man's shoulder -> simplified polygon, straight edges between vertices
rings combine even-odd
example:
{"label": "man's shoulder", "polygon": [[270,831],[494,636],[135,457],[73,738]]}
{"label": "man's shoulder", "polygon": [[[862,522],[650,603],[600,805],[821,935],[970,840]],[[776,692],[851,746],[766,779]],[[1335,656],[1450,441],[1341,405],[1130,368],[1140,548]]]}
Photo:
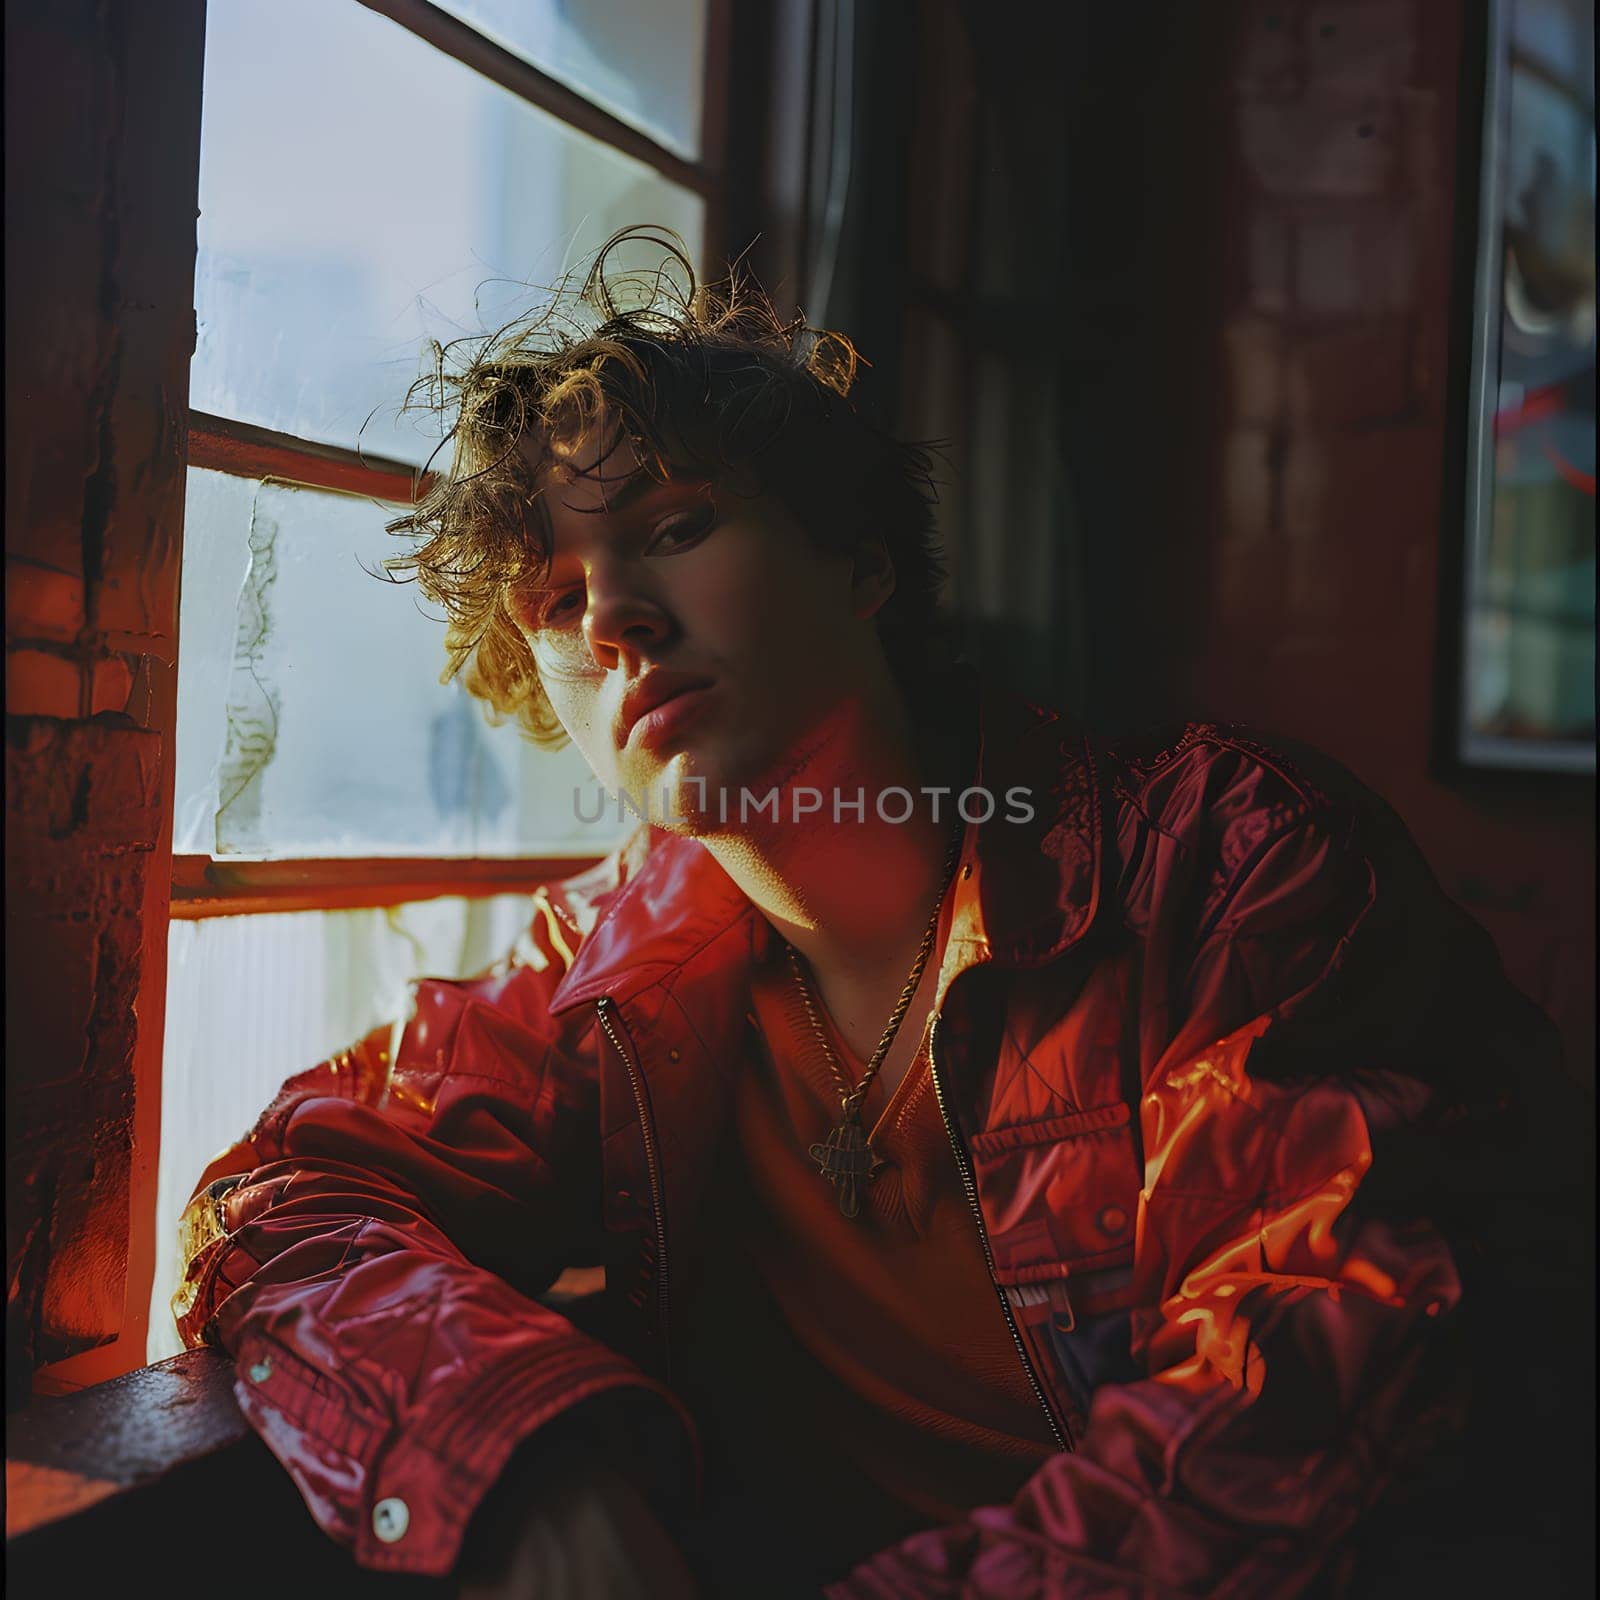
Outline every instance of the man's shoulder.
{"label": "man's shoulder", "polygon": [[1145,730],[1106,741],[1094,748],[1110,804],[1112,841],[1122,854],[1157,837],[1179,848],[1219,854],[1224,862],[1236,862],[1268,840],[1300,827],[1312,827],[1346,842],[1363,812],[1383,810],[1382,803],[1332,758],[1311,747],[1235,723],[1196,721],[1165,729]]}
{"label": "man's shoulder", "polygon": [[1159,927],[1179,942],[1252,920],[1278,928],[1324,926],[1348,930],[1363,918],[1378,895],[1392,911],[1438,896],[1411,835],[1387,804],[1333,758],[1312,746],[1239,723],[1197,722],[1102,742],[1094,751],[1103,799],[1103,884],[1116,909],[1105,908],[1131,932],[1153,935]]}
{"label": "man's shoulder", "polygon": [[566,876],[543,883],[534,892],[535,910],[549,917],[570,935],[574,945],[588,935],[607,905],[642,868],[650,853],[653,836],[661,830],[642,824],[603,858]]}

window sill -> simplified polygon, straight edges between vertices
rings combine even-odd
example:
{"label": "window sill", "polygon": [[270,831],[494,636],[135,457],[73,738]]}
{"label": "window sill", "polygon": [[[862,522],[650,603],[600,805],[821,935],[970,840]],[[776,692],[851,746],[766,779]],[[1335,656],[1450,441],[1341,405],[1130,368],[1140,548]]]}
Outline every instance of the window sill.
{"label": "window sill", "polygon": [[207,1459],[247,1439],[252,1433],[233,1396],[231,1362],[214,1350],[196,1349],[65,1396],[37,1394],[7,1420],[6,1481],[6,1534],[8,1542],[34,1534],[112,1498],[149,1487],[177,1469]]}

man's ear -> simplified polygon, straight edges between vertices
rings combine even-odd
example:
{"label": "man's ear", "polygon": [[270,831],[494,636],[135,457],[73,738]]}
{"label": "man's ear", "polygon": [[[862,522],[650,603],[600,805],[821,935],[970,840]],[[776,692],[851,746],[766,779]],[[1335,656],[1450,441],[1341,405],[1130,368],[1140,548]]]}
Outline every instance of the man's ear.
{"label": "man's ear", "polygon": [[886,543],[880,535],[868,535],[859,542],[852,553],[852,608],[855,615],[863,620],[874,616],[893,594],[895,587],[895,571]]}

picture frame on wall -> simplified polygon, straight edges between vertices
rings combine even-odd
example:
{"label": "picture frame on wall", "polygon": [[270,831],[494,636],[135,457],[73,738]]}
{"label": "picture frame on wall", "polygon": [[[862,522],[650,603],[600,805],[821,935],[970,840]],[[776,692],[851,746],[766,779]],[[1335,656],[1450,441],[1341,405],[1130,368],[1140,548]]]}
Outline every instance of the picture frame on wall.
{"label": "picture frame on wall", "polygon": [[1489,0],[1472,316],[1459,647],[1451,690],[1453,762],[1465,768],[1595,773],[1595,152],[1593,0]]}

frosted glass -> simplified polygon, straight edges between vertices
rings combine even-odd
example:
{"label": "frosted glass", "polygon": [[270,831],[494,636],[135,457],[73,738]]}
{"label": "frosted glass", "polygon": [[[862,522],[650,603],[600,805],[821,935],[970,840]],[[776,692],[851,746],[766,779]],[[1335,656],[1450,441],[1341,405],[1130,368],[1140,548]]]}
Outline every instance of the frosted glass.
{"label": "frosted glass", "polygon": [[414,584],[395,585],[372,575],[400,546],[382,530],[391,509],[365,499],[192,469],[189,476],[181,614],[175,837],[176,853],[255,857],[603,855],[622,837],[631,818],[607,807],[575,747],[554,753],[534,746],[511,724],[489,727],[480,705],[457,684],[442,686],[443,622],[429,613]]}
{"label": "frosted glass", "polygon": [[155,1263],[147,1360],[157,1361],[182,1349],[169,1308],[180,1277],[176,1224],[200,1173],[215,1156],[246,1133],[284,1080],[344,1048],[383,1022],[404,1014],[407,980],[419,974],[456,978],[482,971],[512,948],[531,916],[528,896],[500,896],[480,900],[440,899],[390,909],[270,914],[171,922],[169,929],[168,997],[164,1041]]}
{"label": "frosted glass", "polygon": [[195,408],[303,437],[420,463],[437,441],[437,427],[424,417],[398,415],[427,337],[448,340],[499,326],[543,298],[527,285],[547,285],[620,226],[641,222],[668,225],[699,250],[704,210],[700,198],[526,104],[389,20],[347,0],[211,0],[208,5],[196,287],[198,338],[190,379]]}
{"label": "frosted glass", "polygon": [[706,11],[704,0],[445,0],[442,8],[677,153],[693,159],[699,152]]}

